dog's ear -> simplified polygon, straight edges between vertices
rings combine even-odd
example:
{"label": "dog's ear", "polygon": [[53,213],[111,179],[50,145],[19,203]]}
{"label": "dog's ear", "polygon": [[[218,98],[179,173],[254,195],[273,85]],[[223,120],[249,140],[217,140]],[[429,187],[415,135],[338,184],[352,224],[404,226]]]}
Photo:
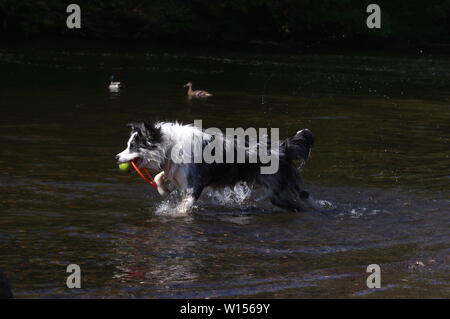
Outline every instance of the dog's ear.
{"label": "dog's ear", "polygon": [[127,124],[127,127],[131,129],[132,132],[137,132],[144,136],[146,136],[147,135],[149,130],[151,130],[151,125],[147,123],[143,122],[132,122]]}
{"label": "dog's ear", "polygon": [[136,132],[147,139],[148,140],[154,142],[159,142],[161,138],[161,130],[159,127],[157,128],[153,125],[146,122],[132,122],[127,124],[127,128],[128,127],[133,131],[131,132]]}
{"label": "dog's ear", "polygon": [[131,122],[126,124],[127,128],[128,128],[133,132],[139,131],[140,129],[141,124],[138,122]]}
{"label": "dog's ear", "polygon": [[150,124],[146,122],[143,122],[143,129],[141,130],[145,131],[145,135],[143,131],[143,134],[149,141],[153,143],[157,143],[161,142],[162,136],[161,129],[160,127],[156,127],[154,124]]}

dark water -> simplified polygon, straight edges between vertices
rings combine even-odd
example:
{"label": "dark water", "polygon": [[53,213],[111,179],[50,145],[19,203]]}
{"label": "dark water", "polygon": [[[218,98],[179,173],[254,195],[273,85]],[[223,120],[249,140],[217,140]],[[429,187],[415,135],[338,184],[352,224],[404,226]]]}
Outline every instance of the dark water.
{"label": "dark water", "polygon": [[[131,52],[108,50],[44,50],[4,47],[0,52],[0,141],[0,192],[0,267],[10,279],[15,295],[22,298],[49,297],[288,297],[450,297],[450,217],[449,201],[450,59],[441,57],[305,56],[263,56],[252,54],[180,54],[148,51]],[[237,194],[204,196],[192,216],[180,218],[165,216],[161,198],[137,177],[119,173],[113,156],[124,148],[128,133],[124,123],[141,119],[177,120],[187,122],[202,118],[205,127],[279,127],[284,138],[304,127],[310,128],[318,138],[312,157],[305,170],[305,181],[315,198],[330,201],[337,209],[331,213],[299,213],[281,212],[266,204],[244,199]],[[191,80],[196,88],[211,90],[216,96],[206,101],[187,101],[182,85]],[[382,289],[372,291],[366,287],[366,266],[375,263],[382,267]],[[78,263],[82,270],[82,290],[66,289],[66,265]],[[107,91],[108,77],[114,73],[128,85],[119,95]]]}

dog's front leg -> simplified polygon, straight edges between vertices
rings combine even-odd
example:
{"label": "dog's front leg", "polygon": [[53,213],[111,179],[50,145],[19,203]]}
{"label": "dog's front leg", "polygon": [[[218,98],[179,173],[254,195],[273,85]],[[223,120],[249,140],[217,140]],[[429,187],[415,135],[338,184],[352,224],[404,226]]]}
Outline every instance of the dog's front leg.
{"label": "dog's front leg", "polygon": [[184,193],[181,200],[175,209],[178,215],[185,215],[189,213],[192,209],[193,205],[195,201],[194,197],[189,193]]}
{"label": "dog's front leg", "polygon": [[196,165],[189,165],[181,168],[174,173],[174,178],[177,182],[178,187],[182,192],[182,198],[176,209],[179,214],[186,214],[190,212],[195,202],[200,196],[203,190],[204,186],[201,176],[201,172]]}
{"label": "dog's front leg", "polygon": [[192,209],[195,202],[199,197],[201,193],[203,188],[197,188],[199,187],[195,188],[189,188],[183,193],[182,198],[180,202],[177,206],[176,208],[176,212],[181,215],[185,215],[191,212]]}
{"label": "dog's front leg", "polygon": [[161,196],[165,196],[169,194],[170,192],[166,187],[164,184],[164,183],[166,180],[166,176],[164,171],[162,171],[155,176],[154,180],[157,186],[157,190],[158,192]]}

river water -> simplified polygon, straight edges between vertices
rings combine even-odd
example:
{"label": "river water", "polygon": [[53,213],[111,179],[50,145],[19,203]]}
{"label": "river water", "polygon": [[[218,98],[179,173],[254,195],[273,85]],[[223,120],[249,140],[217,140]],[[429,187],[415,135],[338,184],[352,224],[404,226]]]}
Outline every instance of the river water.
{"label": "river water", "polygon": [[[15,296],[20,298],[75,297],[203,298],[208,297],[328,298],[450,297],[450,173],[449,168],[450,106],[450,58],[419,55],[414,56],[334,55],[266,55],[239,53],[169,52],[140,49],[41,49],[29,47],[2,47],[0,51],[0,142],[0,269],[9,277]],[[114,156],[125,148],[128,136],[127,121],[142,120],[176,120],[188,123],[201,118],[205,127],[278,127],[283,138],[307,126],[316,135],[316,145],[304,171],[305,183],[315,198],[332,203],[336,210],[327,213],[305,212],[301,213],[285,212],[248,197],[248,190],[242,187],[220,193],[205,193],[191,215],[186,217],[169,217],[170,204],[136,176],[118,172]],[[73,263],[80,265],[82,273],[82,289],[68,289],[66,267]],[[215,94],[208,100],[188,100],[182,85],[191,80],[195,89],[207,89]],[[381,268],[381,289],[369,289],[366,284],[368,264],[378,264]],[[120,93],[110,93],[107,88],[112,73],[127,85]]]}

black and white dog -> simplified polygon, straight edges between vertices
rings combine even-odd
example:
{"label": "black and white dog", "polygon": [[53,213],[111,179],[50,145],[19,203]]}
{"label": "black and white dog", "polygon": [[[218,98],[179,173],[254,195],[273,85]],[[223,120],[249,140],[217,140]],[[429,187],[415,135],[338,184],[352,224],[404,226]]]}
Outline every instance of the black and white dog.
{"label": "black and white dog", "polygon": [[305,162],[309,157],[314,140],[312,133],[309,129],[300,130],[293,136],[278,143],[277,149],[278,170],[272,174],[261,174],[261,168],[265,165],[259,159],[255,162],[247,161],[243,163],[218,162],[208,163],[204,161],[198,162],[182,162],[174,159],[172,154],[188,149],[195,153],[203,150],[211,143],[220,138],[226,150],[233,146],[233,150],[243,149],[246,159],[250,157],[252,151],[247,142],[243,145],[238,143],[235,138],[231,138],[224,134],[213,137],[202,129],[192,125],[186,125],[170,122],[159,122],[152,124],[141,122],[127,124],[131,131],[131,135],[127,143],[127,148],[115,156],[119,164],[133,160],[140,167],[145,167],[152,172],[159,172],[155,177],[155,181],[158,187],[158,192],[162,195],[168,194],[168,185],[173,185],[183,195],[176,211],[187,214],[206,186],[214,188],[232,186],[242,181],[252,184],[256,183],[265,188],[267,196],[271,203],[281,208],[293,211],[300,211],[319,208],[303,187],[303,181],[299,171],[296,166],[297,161]]}

